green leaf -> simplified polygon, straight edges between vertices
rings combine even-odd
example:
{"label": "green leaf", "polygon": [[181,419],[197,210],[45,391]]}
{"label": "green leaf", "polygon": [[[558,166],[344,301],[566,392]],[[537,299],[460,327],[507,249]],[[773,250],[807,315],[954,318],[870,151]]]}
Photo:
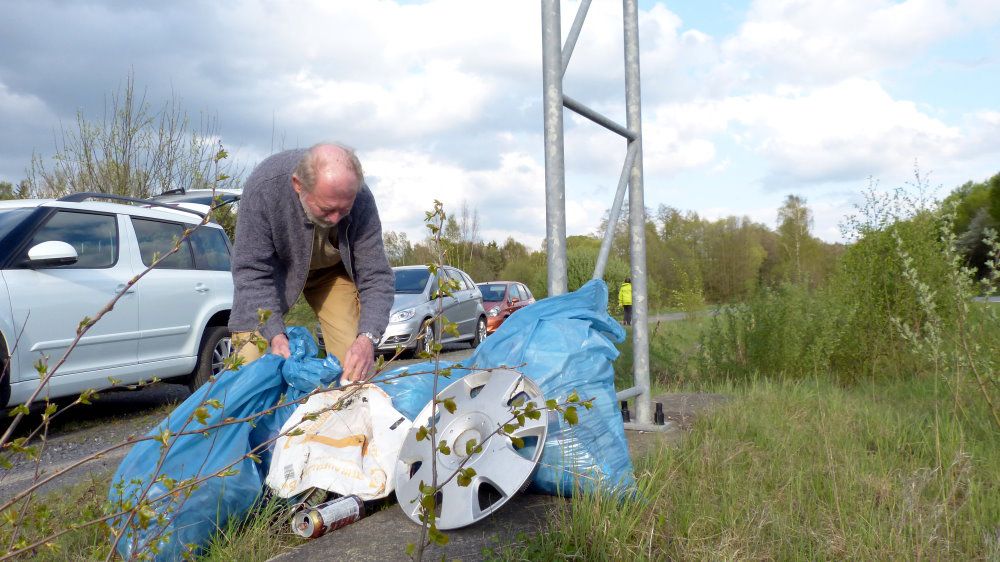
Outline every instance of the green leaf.
{"label": "green leaf", "polygon": [[448,544],[449,540],[448,536],[441,532],[436,529],[435,527],[431,526],[428,530],[428,538],[435,544],[439,546],[444,546]]}
{"label": "green leaf", "polygon": [[454,414],[457,408],[457,406],[453,398],[449,397],[442,400],[442,404],[449,413]]}
{"label": "green leaf", "polygon": [[27,405],[23,404],[19,404],[19,405],[11,409],[8,414],[9,417],[14,417],[20,414],[25,416],[30,414],[30,410]]}
{"label": "green leaf", "polygon": [[504,424],[502,429],[504,433],[510,434],[517,430],[520,426],[513,424]]}
{"label": "green leaf", "polygon": [[414,543],[408,543],[406,547],[405,551],[408,557],[412,558],[415,554],[416,548],[416,544]]}
{"label": "green leaf", "polygon": [[38,372],[41,377],[44,377],[48,370],[47,362],[45,357],[40,357],[34,365],[36,372]]}
{"label": "green leaf", "polygon": [[512,436],[508,436],[510,439],[514,447],[518,449],[524,448],[525,444],[523,439],[519,437]]}
{"label": "green leaf", "polygon": [[427,438],[428,434],[427,426],[420,426],[417,430],[415,437],[417,441],[421,441]]}
{"label": "green leaf", "polygon": [[456,479],[459,486],[466,487],[471,485],[472,479],[476,474],[476,472],[473,468],[469,467],[460,470],[457,475]]}
{"label": "green leaf", "polygon": [[590,410],[593,406],[593,399],[592,399],[582,402],[582,405],[586,408],[584,409]]}
{"label": "green leaf", "polygon": [[478,444],[476,439],[470,439],[465,443],[466,456],[470,456],[474,453],[476,449]]}
{"label": "green leaf", "polygon": [[442,440],[438,442],[438,449],[442,454],[447,455],[451,455],[451,449],[447,445],[447,440]]}
{"label": "green leaf", "polygon": [[221,409],[223,406],[221,402],[217,399],[210,399],[205,401],[205,404],[212,407],[216,409]]}
{"label": "green leaf", "polygon": [[538,410],[531,410],[524,412],[526,416],[531,419],[536,420],[540,419],[542,413]]}
{"label": "green leaf", "polygon": [[157,436],[156,440],[162,443],[165,448],[168,445],[170,438],[173,435],[169,429],[165,429]]}
{"label": "green leaf", "polygon": [[431,493],[432,494],[425,494],[421,497],[420,502],[421,507],[428,513],[433,513],[436,504],[435,499],[435,494]]}
{"label": "green leaf", "polygon": [[203,407],[198,407],[193,413],[193,415],[199,424],[205,425],[209,415],[207,408]]}
{"label": "green leaf", "polygon": [[564,411],[563,416],[567,423],[574,425],[578,423],[578,416],[576,408],[577,407],[571,406]]}
{"label": "green leaf", "polygon": [[574,389],[567,398],[567,402],[572,403],[576,403],[580,401],[580,399],[578,394]]}
{"label": "green leaf", "polygon": [[259,464],[263,461],[262,460],[260,456],[256,454],[252,453],[248,453],[246,456],[254,462],[254,463]]}
{"label": "green leaf", "polygon": [[86,405],[90,405],[92,399],[96,399],[98,397],[97,392],[93,389],[88,389],[82,392],[78,398],[79,403]]}

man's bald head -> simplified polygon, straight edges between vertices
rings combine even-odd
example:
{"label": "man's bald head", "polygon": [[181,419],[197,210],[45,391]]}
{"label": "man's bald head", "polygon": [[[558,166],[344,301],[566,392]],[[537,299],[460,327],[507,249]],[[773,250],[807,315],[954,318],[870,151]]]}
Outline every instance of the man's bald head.
{"label": "man's bald head", "polygon": [[312,193],[316,186],[317,178],[324,175],[328,177],[348,173],[356,179],[355,193],[360,190],[363,179],[363,171],[362,166],[354,150],[348,146],[338,143],[332,142],[317,144],[311,147],[298,163],[293,173],[293,178],[297,178],[299,184],[304,191]]}
{"label": "man's bald head", "polygon": [[293,187],[299,196],[307,216],[313,223],[324,226],[332,226],[349,213],[356,197],[363,183],[363,173],[360,162],[352,149],[343,145],[332,143],[323,143],[311,147],[297,165],[292,177]]}

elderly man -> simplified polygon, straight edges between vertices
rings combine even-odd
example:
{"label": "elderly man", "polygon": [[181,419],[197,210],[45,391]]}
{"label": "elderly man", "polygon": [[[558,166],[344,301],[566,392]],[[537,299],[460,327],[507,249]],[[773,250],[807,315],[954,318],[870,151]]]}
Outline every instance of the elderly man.
{"label": "elderly man", "polygon": [[[258,332],[269,343],[271,352],[287,358],[290,352],[283,317],[302,293],[319,318],[328,354],[336,355],[344,369],[342,382],[364,379],[373,364],[374,348],[387,324],[394,293],[393,276],[384,251],[379,215],[371,192],[364,181],[361,165],[353,150],[338,144],[320,144],[308,149],[287,150],[268,157],[253,170],[245,185],[239,207],[233,262],[235,293],[229,327],[236,338],[246,342],[252,330],[258,329],[258,308],[273,312]],[[255,346],[248,344],[237,351],[246,363],[260,357]]]}

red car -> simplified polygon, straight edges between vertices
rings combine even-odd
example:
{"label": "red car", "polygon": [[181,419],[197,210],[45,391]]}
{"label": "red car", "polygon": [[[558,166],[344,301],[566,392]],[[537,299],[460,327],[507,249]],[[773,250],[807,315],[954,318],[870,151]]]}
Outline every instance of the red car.
{"label": "red car", "polygon": [[483,307],[487,313],[487,333],[491,334],[496,331],[506,318],[515,311],[536,302],[529,289],[523,283],[508,281],[494,281],[476,284],[482,293],[483,301]]}

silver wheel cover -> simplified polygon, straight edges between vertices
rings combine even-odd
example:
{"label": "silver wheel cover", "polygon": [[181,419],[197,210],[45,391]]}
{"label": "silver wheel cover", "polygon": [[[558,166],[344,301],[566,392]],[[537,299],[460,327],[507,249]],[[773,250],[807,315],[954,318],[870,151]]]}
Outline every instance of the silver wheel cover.
{"label": "silver wheel cover", "polygon": [[[442,482],[452,475],[466,458],[466,442],[474,438],[483,448],[482,453],[473,453],[464,467],[477,471],[469,486],[460,486],[454,477],[441,488],[436,527],[441,530],[455,529],[480,521],[498,509],[528,484],[540,458],[548,429],[548,417],[542,392],[533,381],[512,370],[474,371],[437,394],[440,399],[453,398],[457,407],[453,415],[439,404],[437,427],[439,440],[444,439],[452,450],[450,456],[437,452],[438,481]],[[429,403],[417,417],[401,449],[395,472],[395,489],[400,506],[411,520],[420,524],[420,483],[431,484],[432,479],[430,438],[416,441],[417,427],[429,425],[431,407]],[[513,423],[510,403],[519,398],[532,402],[543,413],[536,421],[526,417],[524,425],[510,434],[524,440],[524,448],[516,448],[509,437],[501,434],[489,435],[504,424]]]}

